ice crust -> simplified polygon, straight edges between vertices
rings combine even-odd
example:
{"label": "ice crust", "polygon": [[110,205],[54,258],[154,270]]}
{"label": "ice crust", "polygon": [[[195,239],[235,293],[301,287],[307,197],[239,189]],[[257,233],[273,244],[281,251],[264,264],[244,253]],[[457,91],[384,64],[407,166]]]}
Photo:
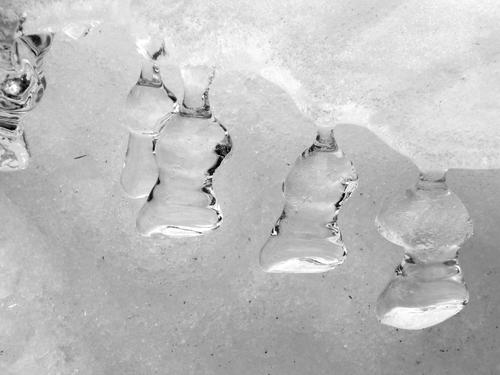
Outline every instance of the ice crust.
{"label": "ice crust", "polygon": [[142,0],[97,2],[92,0],[74,3],[44,1],[32,10],[35,25],[51,24],[56,30],[73,18],[100,18],[107,22],[126,24],[137,34],[157,33],[164,36],[171,59],[179,63],[209,63],[222,68],[253,71],[277,84],[290,94],[300,109],[314,121],[357,124],[368,127],[392,147],[410,158],[423,170],[458,168],[500,168],[500,135],[497,104],[500,96],[500,66],[496,58],[500,51],[497,21],[500,10],[500,3],[493,1],[403,1],[294,1],[284,6],[279,2],[251,1],[242,6],[239,2],[193,0],[189,1],[150,1]]}
{"label": "ice crust", "polygon": [[[352,138],[367,143],[356,148],[364,196],[357,195],[344,207],[345,240],[356,249],[342,267],[323,277],[291,277],[264,274],[258,267],[258,253],[280,212],[281,185],[296,157],[315,140],[314,121],[361,124],[421,166],[492,168],[498,164],[498,126],[485,120],[496,111],[494,62],[496,54],[497,2],[397,2],[393,1],[319,2],[250,2],[243,7],[236,2],[152,1],[136,4],[135,12],[146,20],[133,31],[140,33],[147,25],[165,35],[172,64],[213,62],[219,66],[211,97],[215,116],[231,131],[235,152],[214,178],[225,215],[225,225],[210,237],[180,241],[145,240],[136,235],[134,222],[142,202],[133,203],[125,197],[119,182],[127,140],[124,100],[139,75],[140,64],[123,3],[96,2],[9,1],[5,4],[28,11],[27,30],[37,31],[50,26],[58,33],[45,65],[48,88],[45,97],[27,123],[33,162],[29,170],[2,177],[0,204],[3,214],[0,285],[1,339],[7,349],[0,357],[0,373],[8,375],[58,374],[121,375],[153,374],[252,375],[265,371],[272,374],[365,374],[368,367],[374,374],[399,373],[404,365],[407,373],[466,374],[497,369],[498,321],[497,265],[498,177],[491,173],[459,175],[455,183],[464,194],[479,229],[477,248],[464,250],[464,268],[477,299],[458,316],[431,331],[410,335],[377,325],[373,309],[376,298],[402,254],[385,251],[389,245],[376,234],[373,224],[376,202],[389,191],[411,186],[417,171],[367,134],[352,130]],[[439,96],[447,98],[443,120],[463,113],[474,124],[457,117],[459,125],[419,121],[433,118],[431,105]],[[84,23],[98,21],[88,34],[73,40],[61,31],[72,17]],[[470,113],[459,95],[475,95],[459,88],[467,83],[485,98]],[[177,96],[181,96],[177,70],[161,67],[165,79]],[[470,81],[459,79],[464,71],[471,72]],[[478,200],[477,189],[485,193]]]}

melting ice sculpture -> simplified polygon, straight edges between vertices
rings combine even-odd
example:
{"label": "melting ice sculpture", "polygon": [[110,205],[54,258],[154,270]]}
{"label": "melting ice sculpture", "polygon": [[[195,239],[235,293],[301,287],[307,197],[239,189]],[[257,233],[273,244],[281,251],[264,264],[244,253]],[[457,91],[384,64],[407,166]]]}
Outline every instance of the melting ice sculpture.
{"label": "melting ice sculpture", "polygon": [[137,229],[143,236],[172,236],[176,237],[197,236],[217,228],[221,224],[222,216],[212,186],[212,181],[214,172],[231,149],[231,141],[226,129],[212,116],[208,96],[208,92],[213,76],[209,68],[198,66],[186,66],[181,71],[184,82],[184,97],[180,106],[175,96],[164,86],[156,60],[165,54],[164,46],[154,49],[155,41],[139,40],[138,45],[142,54],[149,58],[144,63],[139,80],[130,93],[127,99],[127,109],[130,121],[129,129],[130,133],[128,146],[121,178],[122,186],[129,196],[135,198],[148,197],[147,201],[139,213],[137,220]]}
{"label": "melting ice sculpture", "polygon": [[222,222],[222,214],[212,186],[213,175],[232,148],[231,139],[226,129],[212,114],[209,102],[208,93],[214,74],[205,66],[186,66],[181,69],[184,85],[184,97],[181,105],[177,106],[169,118],[165,120],[160,133],[155,141],[155,158],[159,173],[157,181],[137,219],[137,227],[140,233],[146,236],[159,236],[188,237],[202,235],[219,227]]}
{"label": "melting ice sculpture", "polygon": [[405,259],[396,269],[396,275],[379,297],[377,303],[377,316],[383,324],[404,329],[423,329],[442,322],[458,313],[468,301],[468,292],[463,280],[461,269],[458,263],[458,252],[460,245],[472,235],[472,223],[467,210],[456,194],[447,189],[444,173],[422,174],[415,188],[393,198],[385,203],[375,221],[380,233],[389,241],[405,248]]}
{"label": "melting ice sculpture", "polygon": [[25,140],[22,117],[39,103],[46,87],[46,82],[43,72],[43,59],[51,45],[53,35],[50,33],[23,35],[22,30],[22,19],[13,12],[8,10],[0,9],[0,171],[10,171],[26,169],[29,159],[29,152]]}
{"label": "melting ice sculpture", "polygon": [[357,175],[352,164],[337,145],[332,128],[320,128],[314,144],[302,153],[283,184],[283,191],[285,198],[284,208],[269,238],[260,253],[260,264],[265,271],[276,273],[317,273],[329,271],[343,262],[347,252],[337,222],[338,214],[342,205],[357,187]]}

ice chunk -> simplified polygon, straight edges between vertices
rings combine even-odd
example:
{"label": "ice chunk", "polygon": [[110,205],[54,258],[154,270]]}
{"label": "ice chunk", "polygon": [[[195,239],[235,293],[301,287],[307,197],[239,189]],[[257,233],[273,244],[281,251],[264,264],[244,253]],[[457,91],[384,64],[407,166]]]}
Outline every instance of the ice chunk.
{"label": "ice chunk", "polygon": [[184,96],[182,102],[164,123],[155,143],[155,158],[159,172],[157,182],[137,218],[137,228],[143,235],[150,236],[158,235],[180,237],[201,235],[216,229],[222,224],[223,216],[213,188],[213,176],[232,148],[232,142],[227,130],[212,114],[209,102],[209,87],[213,78],[213,72],[205,66],[189,66],[182,69],[184,84]]}
{"label": "ice chunk", "polygon": [[315,142],[298,157],[292,170],[283,184],[285,199],[284,209],[260,255],[261,266],[268,272],[283,273],[316,273],[328,271],[343,263],[347,253],[337,221],[340,209],[344,201],[348,199],[357,186],[358,177],[352,165],[337,144],[332,129],[320,128]]}
{"label": "ice chunk", "polygon": [[420,329],[429,327],[442,322],[459,312],[468,303],[468,292],[463,280],[461,269],[458,263],[458,249],[472,234],[472,225],[468,211],[458,197],[447,188],[444,175],[437,173],[430,176],[422,176],[415,189],[409,190],[390,199],[383,206],[376,220],[379,232],[388,240],[405,248],[405,258],[401,265],[396,268],[396,275],[379,297],[377,303],[377,314],[382,323],[404,329]]}
{"label": "ice chunk", "polygon": [[23,132],[22,119],[26,112],[32,110],[41,99],[46,85],[42,68],[44,56],[50,47],[51,41],[51,34],[41,35],[36,34],[28,35],[22,35],[22,19],[10,10],[0,8],[0,171],[10,171],[23,169],[27,167],[29,156]]}

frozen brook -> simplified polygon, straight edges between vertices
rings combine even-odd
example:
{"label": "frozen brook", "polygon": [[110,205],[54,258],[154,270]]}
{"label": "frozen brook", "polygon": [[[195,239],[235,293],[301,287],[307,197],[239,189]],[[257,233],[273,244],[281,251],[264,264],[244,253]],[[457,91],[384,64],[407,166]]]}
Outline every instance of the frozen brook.
{"label": "frozen brook", "polygon": [[[22,122],[9,154],[2,151],[0,161],[16,171],[0,171],[0,375],[297,375],[500,374],[500,150],[500,2],[484,0],[267,1],[189,0],[0,0],[0,8],[26,14],[21,35],[54,35],[49,49],[33,50],[33,68],[26,64],[23,77],[32,78],[35,102],[26,99],[21,108],[9,106],[19,85],[3,85],[0,118]],[[185,189],[181,178],[168,186],[168,174],[186,178],[193,193],[188,203],[214,197],[211,215],[186,236],[157,236],[150,233],[170,234],[160,197]],[[334,128],[335,138],[317,149],[334,150],[347,177],[342,183],[332,175],[315,186],[331,204],[329,208],[301,198],[309,194],[307,181],[320,181],[328,155],[310,159],[319,129]],[[337,244],[338,253],[332,261],[323,241],[315,248],[321,259],[287,256],[289,247],[302,251],[290,233],[305,241],[316,234],[309,218],[331,225],[319,235]],[[152,93],[138,118],[131,115],[134,103],[127,100],[148,57],[150,80],[169,90]],[[153,128],[166,115],[175,124],[211,122],[210,150],[218,150],[220,165],[205,157],[204,126],[196,137],[180,127]],[[210,102],[193,106],[207,111],[201,116],[178,112],[186,88],[203,91],[210,85]],[[193,154],[208,165],[190,165],[192,175],[171,165],[173,149],[180,161],[190,145],[196,145]],[[197,87],[184,72],[193,65],[214,68],[216,75]],[[189,222],[201,216],[177,207],[179,215]],[[9,145],[11,135],[2,124],[2,145]],[[151,119],[151,127],[139,129],[141,116]],[[161,39],[163,49],[150,49],[148,42]],[[0,61],[0,79],[5,81],[6,59]],[[136,223],[145,216],[149,226],[141,232]],[[31,48],[37,39],[25,37],[23,48]],[[4,55],[9,37],[0,33]],[[134,147],[130,148],[130,131],[136,131]],[[328,186],[338,189],[331,201]],[[159,153],[141,153],[156,146]],[[201,179],[205,192],[195,191]]]}

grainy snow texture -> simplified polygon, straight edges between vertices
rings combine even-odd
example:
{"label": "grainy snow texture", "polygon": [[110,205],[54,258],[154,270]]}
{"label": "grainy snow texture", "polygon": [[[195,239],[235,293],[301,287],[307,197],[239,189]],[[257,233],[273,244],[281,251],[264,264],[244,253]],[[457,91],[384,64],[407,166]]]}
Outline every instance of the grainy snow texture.
{"label": "grainy snow texture", "polygon": [[500,51],[498,19],[500,12],[500,3],[493,0],[451,0],[436,2],[432,0],[388,1],[293,1],[284,6],[279,2],[264,1],[240,2],[192,0],[153,1],[145,0],[120,0],[99,2],[89,0],[80,2],[42,2],[33,7],[33,27],[50,27],[54,30],[64,30],[68,22],[82,23],[111,22],[125,24],[137,35],[159,34],[164,36],[172,59],[180,63],[208,63],[222,67],[257,72],[285,89],[305,114],[319,122],[339,122],[367,126],[392,147],[411,158],[424,170],[456,168],[500,168],[500,135],[497,104],[500,97],[500,66],[496,59]]}
{"label": "grainy snow texture", "polygon": [[[213,113],[232,135],[233,153],[213,177],[225,224],[211,235],[189,240],[149,240],[137,235],[134,222],[143,200],[132,201],[124,195],[119,182],[127,140],[124,101],[140,70],[140,61],[125,17],[119,20],[120,7],[80,17],[101,22],[80,40],[59,33],[45,64],[48,87],[43,100],[25,121],[32,157],[29,170],[1,175],[0,207],[4,216],[0,233],[0,373],[7,375],[120,375],[179,374],[221,375],[440,374],[495,374],[500,372],[499,256],[500,171],[475,169],[499,167],[496,60],[498,46],[498,2],[446,1],[383,1],[325,2],[259,2],[145,1],[134,10],[165,35],[173,63],[206,62],[220,64],[211,95]],[[448,184],[470,210],[476,233],[461,249],[460,259],[471,295],[470,303],[460,314],[438,326],[418,332],[400,331],[378,324],[373,306],[403,256],[400,249],[379,236],[373,223],[383,198],[414,185],[418,169],[439,162],[446,167],[470,168],[449,172]],[[338,143],[355,163],[361,184],[342,210],[339,221],[350,255],[342,266],[324,275],[269,275],[258,267],[258,254],[281,211],[281,184],[296,158],[315,138],[314,122],[337,120],[363,126],[337,126]],[[14,2],[12,6],[34,10],[32,28],[42,27],[59,2]],[[167,85],[180,96],[178,72],[170,66],[161,67]],[[62,31],[64,16],[53,27]],[[409,160],[386,145],[413,158]]]}

